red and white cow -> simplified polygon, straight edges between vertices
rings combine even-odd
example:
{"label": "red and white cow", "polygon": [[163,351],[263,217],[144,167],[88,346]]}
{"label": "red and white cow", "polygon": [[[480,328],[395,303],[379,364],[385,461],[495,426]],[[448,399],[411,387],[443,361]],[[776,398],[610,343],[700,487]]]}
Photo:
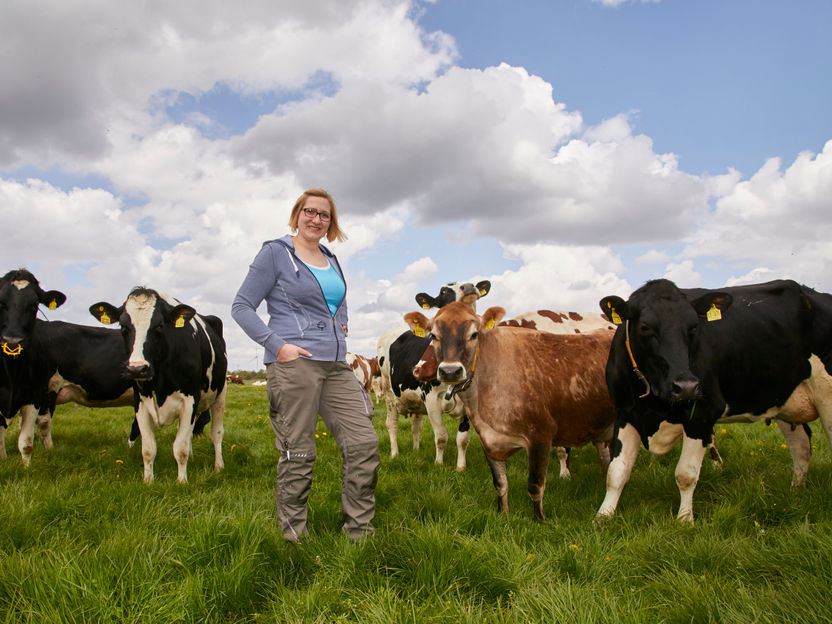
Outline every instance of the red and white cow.
{"label": "red and white cow", "polygon": [[348,352],[346,355],[346,361],[354,373],[360,384],[368,395],[372,390],[372,385],[373,379],[377,376],[379,368],[377,357],[367,358],[361,355]]}
{"label": "red and white cow", "polygon": [[[444,397],[448,385],[435,382],[423,383],[414,378],[412,371],[430,342],[426,337],[413,334],[406,324],[386,331],[378,340],[378,358],[381,375],[381,392],[385,399],[387,410],[386,425],[390,439],[391,457],[396,457],[399,452],[397,437],[399,415],[412,417],[412,429],[413,449],[418,449],[423,414],[427,413],[433,429],[436,451],[435,462],[442,465],[448,434],[443,421],[443,413],[448,413],[460,422],[456,438],[458,452],[456,468],[459,472],[466,468],[465,455],[470,435],[468,422],[465,418],[461,401],[455,398],[446,401]],[[442,306],[453,301],[463,301],[474,309],[477,299],[489,293],[491,285],[489,281],[481,281],[475,285],[468,283],[450,283],[442,287],[437,298],[420,292],[416,297],[417,303],[425,309]]]}
{"label": "red and white cow", "polygon": [[542,503],[551,446],[576,447],[587,443],[610,440],[615,413],[606,388],[604,370],[614,332],[607,331],[560,335],[514,327],[493,327],[504,315],[503,308],[491,307],[480,317],[468,306],[458,302],[443,306],[431,320],[418,312],[407,313],[405,320],[413,330],[428,330],[438,360],[437,377],[442,383],[454,385],[481,442],[491,469],[500,510],[508,512],[508,485],[505,460],[521,448],[527,449],[529,465],[528,487],[536,520],[544,519]]}

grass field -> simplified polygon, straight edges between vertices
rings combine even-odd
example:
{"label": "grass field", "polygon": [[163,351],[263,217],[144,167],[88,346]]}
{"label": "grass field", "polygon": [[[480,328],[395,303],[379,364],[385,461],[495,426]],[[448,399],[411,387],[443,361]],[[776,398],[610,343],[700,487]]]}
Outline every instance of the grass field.
{"label": "grass field", "polygon": [[143,484],[140,447],[127,448],[131,409],[92,410],[72,405],[59,407],[53,426],[54,450],[36,444],[30,468],[24,470],[16,449],[17,421],[7,431],[8,458],[0,463],[0,622],[449,622],[832,622],[832,606],[825,601],[832,584],[832,467],[829,444],[814,422],[813,455],[806,488],[791,490],[791,460],[776,427],[760,424],[717,427],[717,440],[726,468],[717,472],[706,458],[695,498],[696,526],[681,526],[674,520],[679,498],[673,474],[679,450],[655,459],[643,450],[613,520],[598,525],[592,520],[604,494],[604,479],[591,446],[574,453],[571,481],[559,481],[553,457],[544,503],[545,523],[534,523],[526,490],[526,457],[522,451],[509,460],[511,515],[498,515],[489,472],[476,436],[472,436],[468,472],[454,472],[455,448],[450,443],[445,466],[434,466],[432,432],[426,423],[419,452],[411,449],[409,421],[400,421],[401,457],[390,461],[383,404],[377,405],[374,423],[382,441],[374,538],[352,545],[340,532],[340,454],[320,423],[318,457],[310,505],[310,539],[298,548],[283,542],[274,517],[274,479],[277,456],[267,418],[267,399],[263,387],[231,386],[225,420],[225,471],[212,473],[213,451],[208,436],[195,439],[188,484],[178,485],[172,452],[173,428],[159,430],[154,484]]}

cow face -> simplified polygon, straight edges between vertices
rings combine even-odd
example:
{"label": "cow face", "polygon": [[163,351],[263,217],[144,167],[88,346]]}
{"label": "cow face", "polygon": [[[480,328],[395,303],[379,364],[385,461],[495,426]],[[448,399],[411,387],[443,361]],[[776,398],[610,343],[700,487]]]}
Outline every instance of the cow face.
{"label": "cow face", "polygon": [[475,285],[471,283],[461,283],[457,282],[449,283],[442,287],[438,296],[434,298],[426,293],[418,293],[415,298],[417,303],[424,309],[429,309],[434,307],[441,308],[449,303],[456,301],[462,301],[473,306],[479,298],[484,296],[490,291],[491,285],[490,281],[486,280],[479,282]]}
{"label": "cow face", "polygon": [[490,330],[505,315],[504,308],[494,307],[490,308],[480,317],[466,304],[460,301],[451,303],[441,308],[432,319],[428,319],[419,312],[405,314],[404,320],[418,336],[421,330],[426,330],[437,360],[436,375],[438,381],[453,384],[459,383],[470,377],[476,369],[478,346],[480,332]]}
{"label": "cow face", "polygon": [[700,395],[701,359],[701,335],[702,324],[720,320],[722,312],[729,307],[733,299],[730,294],[715,292],[709,293],[690,301],[671,281],[662,279],[649,282],[632,293],[627,302],[616,296],[604,297],[599,303],[602,311],[616,323],[624,326],[617,331],[623,331],[633,369],[640,370],[646,379],[652,393],[668,401],[695,400]]}
{"label": "cow face", "polygon": [[0,279],[0,349],[4,355],[16,356],[22,352],[35,326],[37,311],[40,304],[46,305],[50,309],[55,309],[65,302],[66,296],[57,290],[43,291],[36,278],[28,271],[22,269],[9,272]]}
{"label": "cow face", "polygon": [[167,335],[171,332],[183,330],[195,314],[195,309],[183,304],[173,305],[164,300],[157,292],[149,289],[137,288],[132,291],[124,304],[118,308],[106,302],[99,302],[90,307],[90,313],[105,325],[116,321],[120,323],[126,349],[129,354],[125,370],[127,375],[135,381],[144,381],[152,379],[154,375],[153,362],[163,358],[167,355],[168,344]]}

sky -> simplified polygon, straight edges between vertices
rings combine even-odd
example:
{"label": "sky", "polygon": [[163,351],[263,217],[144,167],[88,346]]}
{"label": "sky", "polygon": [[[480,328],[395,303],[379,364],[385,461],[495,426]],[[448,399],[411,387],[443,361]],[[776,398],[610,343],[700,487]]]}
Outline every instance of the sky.
{"label": "sky", "polygon": [[665,276],[683,287],[711,287],[789,278],[832,293],[832,4],[827,0],[432,0],[200,0],[123,2],[108,0],[6,0],[0,4],[0,166],[0,272],[27,267],[45,288],[64,291],[68,302],[44,318],[95,325],[87,307],[101,299],[120,306],[134,285],[149,286],[224,320],[230,370],[261,368],[263,351],[230,318],[230,304],[262,242],[287,234],[289,210],[304,188],[323,187],[333,193],[346,242],[330,244],[347,273],[351,352],[374,356],[378,337],[414,309],[418,292],[436,295],[444,282],[490,280],[493,288],[478,308],[501,305],[509,316],[543,308],[595,312],[604,295],[627,296],[647,280]]}

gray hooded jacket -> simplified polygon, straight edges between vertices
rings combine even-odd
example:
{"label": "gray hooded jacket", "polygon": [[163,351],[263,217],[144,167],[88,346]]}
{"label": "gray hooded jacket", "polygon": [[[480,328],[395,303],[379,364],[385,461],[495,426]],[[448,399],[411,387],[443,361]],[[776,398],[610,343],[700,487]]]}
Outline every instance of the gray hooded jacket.
{"label": "gray hooded jacket", "polygon": [[[310,351],[313,360],[330,361],[344,361],[346,353],[345,328],[348,322],[346,294],[332,317],[319,283],[311,271],[295,253],[291,235],[286,235],[278,239],[265,242],[250,266],[248,274],[236,295],[231,308],[232,317],[249,337],[265,348],[264,364],[277,361],[276,354],[284,343],[294,344]],[[336,257],[325,246],[318,245],[343,280],[344,276]],[[257,314],[257,307],[265,300],[270,321],[266,325]]]}

